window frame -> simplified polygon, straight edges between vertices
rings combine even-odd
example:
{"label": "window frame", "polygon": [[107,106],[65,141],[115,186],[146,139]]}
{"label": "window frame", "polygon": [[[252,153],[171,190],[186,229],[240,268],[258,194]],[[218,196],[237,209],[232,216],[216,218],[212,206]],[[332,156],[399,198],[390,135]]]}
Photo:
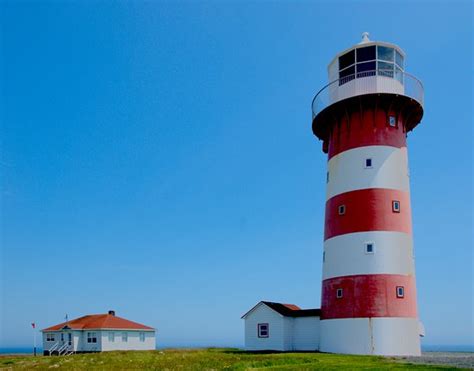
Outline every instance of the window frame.
{"label": "window frame", "polygon": [[401,204],[399,200],[392,200],[392,212],[395,213],[400,213],[401,211]]}
{"label": "window frame", "polygon": [[115,342],[115,332],[111,331],[109,331],[108,336],[108,341],[111,342]]}
{"label": "window frame", "polygon": [[46,333],[46,341],[49,342],[54,342],[55,340],[55,333]]}
{"label": "window frame", "polygon": [[[375,253],[375,243],[371,241],[369,241],[364,244],[365,248],[365,254],[370,255],[376,254]],[[372,251],[368,251],[368,247],[370,246],[372,247]]]}
{"label": "window frame", "polygon": [[340,204],[342,205],[338,205],[338,215],[345,215],[346,213],[346,205],[344,204]]}
{"label": "window frame", "polygon": [[[370,158],[366,158],[365,161],[365,168],[368,169],[372,169],[373,167],[373,161],[372,157],[368,157]],[[368,163],[366,162],[370,161],[370,165],[368,165]]]}
{"label": "window frame", "polygon": [[97,343],[97,336],[96,332],[87,332],[87,343]]}
{"label": "window frame", "polygon": [[343,298],[343,288],[337,288],[336,291],[336,299],[340,299]]}
{"label": "window frame", "polygon": [[139,332],[139,341],[141,342],[145,342],[145,332]]}
{"label": "window frame", "polygon": [[399,298],[403,298],[405,297],[404,286],[396,286],[396,297]]}
{"label": "window frame", "polygon": [[[390,115],[389,116],[388,123],[390,127],[397,127],[397,121],[396,116]],[[393,121],[393,125],[392,123]]]}
{"label": "window frame", "polygon": [[[269,323],[258,323],[257,326],[257,334],[258,338],[269,338]],[[262,335],[262,330],[265,331],[266,331],[266,335]],[[266,329],[262,329],[262,327],[266,327]]]}

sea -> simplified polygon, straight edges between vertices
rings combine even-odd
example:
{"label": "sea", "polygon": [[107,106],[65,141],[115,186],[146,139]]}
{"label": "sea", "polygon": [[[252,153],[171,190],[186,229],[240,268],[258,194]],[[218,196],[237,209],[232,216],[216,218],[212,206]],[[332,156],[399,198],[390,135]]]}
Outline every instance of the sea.
{"label": "sea", "polygon": [[[427,352],[474,352],[474,345],[422,345],[422,351]],[[0,349],[0,354],[18,354],[16,355],[25,354],[33,354],[33,347],[5,347]],[[196,346],[182,346],[178,347],[174,346],[171,348],[193,348]],[[43,351],[42,348],[37,347],[37,354],[41,355]],[[156,349],[165,349],[169,347],[160,346],[160,347]],[[241,346],[234,346],[237,348],[241,348]],[[205,346],[201,346],[204,348]]]}

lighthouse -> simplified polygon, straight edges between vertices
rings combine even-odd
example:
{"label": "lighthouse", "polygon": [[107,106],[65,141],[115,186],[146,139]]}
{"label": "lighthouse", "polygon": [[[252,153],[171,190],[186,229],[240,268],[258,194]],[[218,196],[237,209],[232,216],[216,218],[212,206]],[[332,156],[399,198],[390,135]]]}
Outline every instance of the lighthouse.
{"label": "lighthouse", "polygon": [[337,54],[328,66],[329,83],[318,92],[312,103],[312,128],[314,135],[322,141],[322,149],[327,155],[326,193],[320,331],[320,352],[390,355],[420,355],[420,335],[424,334],[418,318],[413,246],[407,142],[407,136],[420,122],[423,115],[423,86],[419,80],[405,71],[405,52],[393,43],[371,41],[365,32],[361,42]]}

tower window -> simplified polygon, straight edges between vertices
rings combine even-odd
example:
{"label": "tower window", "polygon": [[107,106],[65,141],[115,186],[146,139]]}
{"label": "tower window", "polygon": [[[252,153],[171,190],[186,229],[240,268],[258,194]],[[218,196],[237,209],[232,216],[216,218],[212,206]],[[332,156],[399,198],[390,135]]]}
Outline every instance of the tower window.
{"label": "tower window", "polygon": [[325,262],[325,252],[323,252],[323,262]]}
{"label": "tower window", "polygon": [[329,181],[329,171],[327,173],[326,180],[327,184]]}
{"label": "tower window", "polygon": [[389,116],[389,124],[391,127],[395,127],[396,125],[396,117],[394,116]]}
{"label": "tower window", "polygon": [[346,211],[346,206],[344,205],[339,205],[338,210],[338,214],[340,215],[344,215]]}
{"label": "tower window", "polygon": [[404,298],[404,286],[397,286],[396,289],[396,294],[397,298]]}
{"label": "tower window", "polygon": [[367,242],[365,245],[365,250],[366,254],[374,254],[375,252],[375,244],[372,242]]}
{"label": "tower window", "polygon": [[365,167],[368,168],[372,168],[372,160],[371,158],[367,158],[365,161]]}
{"label": "tower window", "polygon": [[392,202],[392,211],[396,213],[400,213],[400,201],[394,200]]}
{"label": "tower window", "polygon": [[343,290],[342,288],[338,288],[336,291],[336,297],[338,298],[342,298],[343,296]]}
{"label": "tower window", "polygon": [[259,323],[257,326],[258,334],[258,338],[268,338],[269,336],[269,324],[267,323]]}

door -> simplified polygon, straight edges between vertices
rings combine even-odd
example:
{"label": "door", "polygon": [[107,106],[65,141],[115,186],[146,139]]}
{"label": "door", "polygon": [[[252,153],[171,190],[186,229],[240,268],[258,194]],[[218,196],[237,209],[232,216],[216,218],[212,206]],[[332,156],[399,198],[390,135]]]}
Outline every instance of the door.
{"label": "door", "polygon": [[71,347],[72,345],[72,333],[70,332],[66,335],[68,335],[68,346]]}

